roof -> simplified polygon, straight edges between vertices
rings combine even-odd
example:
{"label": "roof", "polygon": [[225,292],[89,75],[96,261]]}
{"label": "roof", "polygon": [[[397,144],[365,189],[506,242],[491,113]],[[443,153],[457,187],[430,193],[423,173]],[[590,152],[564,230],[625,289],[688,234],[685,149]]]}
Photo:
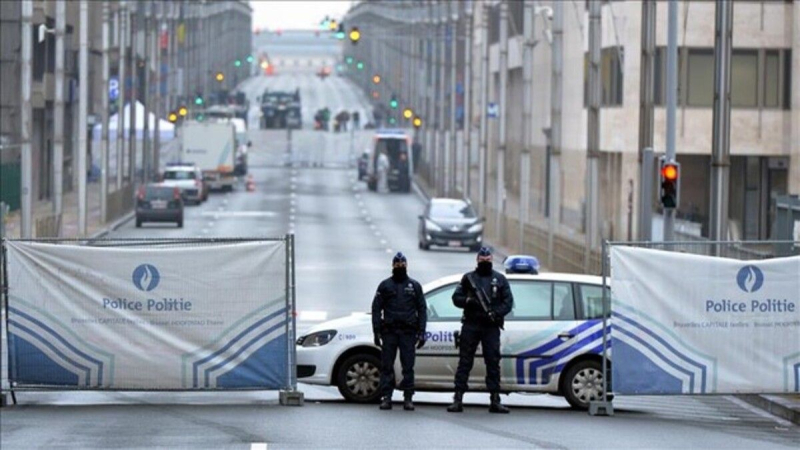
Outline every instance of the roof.
{"label": "roof", "polygon": [[[563,273],[549,273],[545,272],[537,275],[523,274],[504,274],[508,280],[554,281],[555,282],[570,282],[599,285],[602,285],[602,277],[590,275]],[[457,274],[443,277],[425,284],[423,287],[423,292],[428,292],[446,285],[456,283],[460,281],[463,275]]]}

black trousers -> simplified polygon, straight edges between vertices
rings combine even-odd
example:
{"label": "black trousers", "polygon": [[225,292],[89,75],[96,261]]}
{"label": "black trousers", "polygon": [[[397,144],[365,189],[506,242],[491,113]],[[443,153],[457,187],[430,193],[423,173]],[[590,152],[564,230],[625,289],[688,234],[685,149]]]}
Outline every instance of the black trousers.
{"label": "black trousers", "polygon": [[462,325],[460,339],[459,361],[455,377],[455,391],[466,392],[468,389],[468,379],[474,364],[474,359],[478,344],[482,345],[483,356],[486,367],[486,385],[488,390],[494,393],[500,391],[500,330],[497,326],[476,324],[467,322]]}
{"label": "black trousers", "polygon": [[414,390],[414,380],[415,346],[417,338],[417,333],[413,330],[403,330],[383,330],[382,337],[381,367],[380,388],[381,396],[391,396],[395,387],[394,363],[399,349],[403,379],[397,388],[413,394]]}

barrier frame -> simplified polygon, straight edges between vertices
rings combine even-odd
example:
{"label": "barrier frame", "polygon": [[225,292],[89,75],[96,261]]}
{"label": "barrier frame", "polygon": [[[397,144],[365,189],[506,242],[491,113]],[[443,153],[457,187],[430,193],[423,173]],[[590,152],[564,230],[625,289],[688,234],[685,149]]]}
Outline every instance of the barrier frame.
{"label": "barrier frame", "polygon": [[[800,241],[786,240],[774,240],[752,241],[741,240],[733,241],[712,241],[708,240],[688,241],[606,241],[602,245],[601,273],[602,283],[603,327],[602,356],[603,392],[600,401],[590,401],[589,414],[593,416],[610,416],[614,415],[613,402],[614,394],[609,392],[609,382],[608,371],[610,364],[608,353],[609,332],[608,327],[611,311],[609,294],[610,290],[609,280],[611,276],[610,269],[610,252],[612,248],[621,246],[646,248],[670,251],[681,251],[685,253],[694,253],[686,251],[687,248],[705,247],[713,251],[708,256],[725,257],[719,253],[726,248],[733,250],[730,254],[736,255],[735,259],[745,255],[747,246],[772,246],[776,248],[780,246],[788,246],[796,254],[800,254]],[[774,255],[755,251],[748,255],[756,259],[765,259],[793,255]]]}
{"label": "barrier frame", "polygon": [[285,327],[287,342],[287,366],[285,384],[279,391],[280,405],[302,406],[304,402],[304,394],[297,390],[296,356],[296,258],[294,234],[287,234],[282,237],[259,237],[247,238],[241,237],[219,238],[61,238],[9,239],[3,238],[0,242],[0,311],[4,312],[2,336],[4,343],[1,350],[5,350],[9,385],[8,390],[0,385],[0,406],[5,406],[9,395],[13,403],[17,405],[16,392],[69,391],[122,392],[177,392],[272,391],[272,389],[254,387],[240,388],[194,388],[170,389],[73,387],[52,385],[16,386],[10,377],[10,372],[12,353],[8,344],[9,316],[9,284],[7,266],[7,242],[30,242],[35,243],[81,245],[100,247],[146,247],[215,244],[222,245],[240,243],[265,242],[283,242],[285,249],[285,306],[286,314]]}

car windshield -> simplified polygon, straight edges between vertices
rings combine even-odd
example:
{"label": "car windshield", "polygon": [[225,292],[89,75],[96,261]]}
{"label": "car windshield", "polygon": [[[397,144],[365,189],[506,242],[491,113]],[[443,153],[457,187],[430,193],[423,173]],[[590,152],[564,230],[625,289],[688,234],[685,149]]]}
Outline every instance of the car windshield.
{"label": "car windshield", "polygon": [[430,210],[430,217],[434,218],[455,219],[464,219],[475,218],[476,214],[473,208],[467,202],[451,201],[446,202],[432,202]]}
{"label": "car windshield", "polygon": [[166,171],[164,175],[164,180],[192,180],[196,178],[196,175],[194,171],[187,171],[183,170],[181,171]]}

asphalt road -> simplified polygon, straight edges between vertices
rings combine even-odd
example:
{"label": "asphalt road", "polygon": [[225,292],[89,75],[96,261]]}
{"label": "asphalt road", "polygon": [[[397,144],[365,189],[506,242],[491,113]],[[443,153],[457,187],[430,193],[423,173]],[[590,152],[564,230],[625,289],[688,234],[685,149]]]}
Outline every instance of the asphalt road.
{"label": "asphalt road", "polygon": [[[569,409],[563,399],[546,395],[511,395],[507,400],[513,411],[506,417],[486,413],[487,395],[468,393],[466,413],[454,416],[443,411],[450,394],[418,394],[417,412],[378,412],[377,407],[345,404],[335,389],[300,385],[307,402],[302,408],[278,406],[276,393],[18,393],[21,406],[0,409],[0,448],[5,449],[48,447],[93,448],[249,448],[255,443],[267,443],[269,448],[796,448],[800,447],[800,428],[747,405],[732,396],[686,397],[618,397],[615,417],[592,417]],[[423,283],[471,268],[475,256],[463,251],[418,251],[415,228],[424,202],[414,194],[378,194],[367,191],[351,167],[354,156],[371,142],[367,132],[335,134],[302,130],[293,133],[290,153],[286,131],[251,130],[250,170],[256,183],[255,192],[246,192],[241,185],[232,193],[213,194],[205,204],[186,208],[184,229],[168,225],[149,225],[137,230],[131,221],[108,237],[235,237],[297,235],[298,328],[368,308],[377,283],[390,274],[391,255],[398,250],[408,254],[410,275]],[[312,74],[253,78],[243,85],[249,96],[260,95],[265,88],[300,88],[307,110],[323,107],[369,110],[364,97],[341,78],[321,81]],[[250,123],[255,123],[257,110],[253,107]]]}

